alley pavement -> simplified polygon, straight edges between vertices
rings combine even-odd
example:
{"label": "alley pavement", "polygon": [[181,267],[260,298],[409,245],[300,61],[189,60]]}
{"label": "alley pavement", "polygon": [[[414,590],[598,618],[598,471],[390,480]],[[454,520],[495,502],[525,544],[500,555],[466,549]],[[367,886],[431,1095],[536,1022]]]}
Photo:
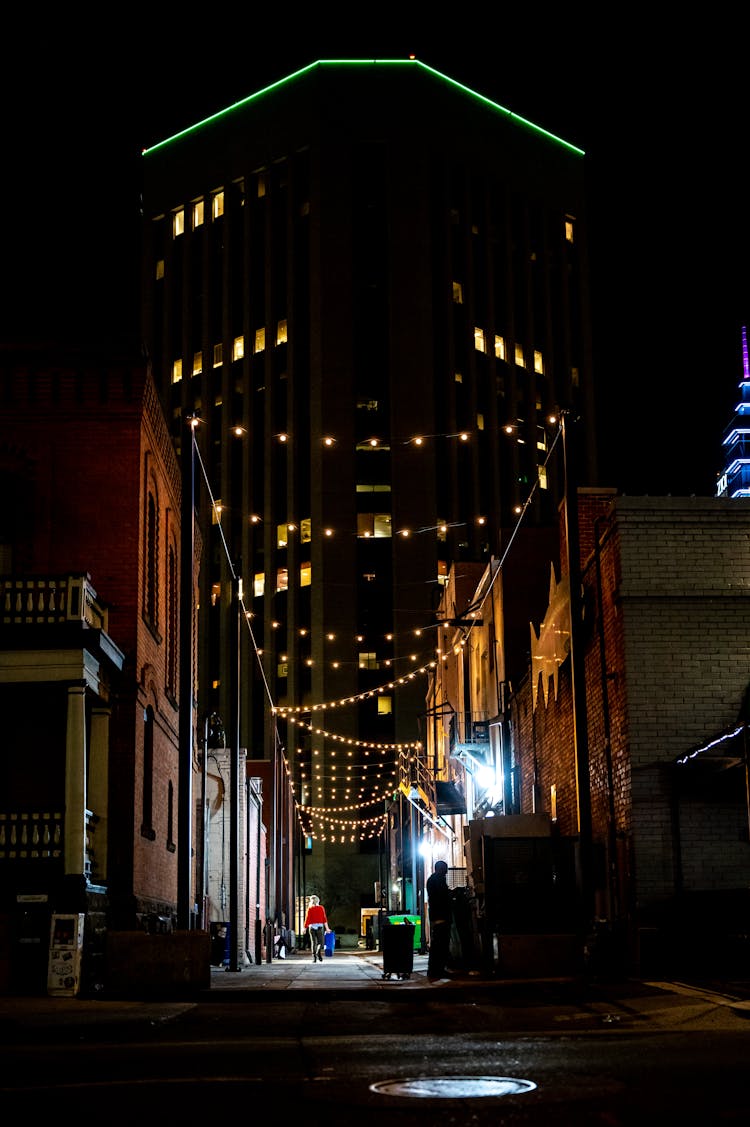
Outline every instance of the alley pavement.
{"label": "alley pavement", "polygon": [[427,956],[415,952],[411,974],[401,977],[384,973],[382,952],[340,951],[314,964],[308,951],[292,952],[284,959],[247,964],[238,970],[212,966],[210,987],[167,997],[112,998],[105,996],[0,996],[0,1041],[37,1030],[67,1030],[77,1026],[126,1027],[140,1022],[152,1025],[168,1021],[201,1003],[248,1002],[260,998],[269,1003],[276,997],[291,1000],[302,992],[327,1000],[353,999],[414,1002],[442,995],[444,1000],[531,1006],[574,1005],[584,998],[601,1009],[603,1023],[616,1024],[622,1015],[644,1027],[705,1027],[730,1018],[750,1018],[750,981],[656,981],[630,978],[596,981],[568,978],[489,979],[473,972],[456,973],[435,982],[427,978]]}

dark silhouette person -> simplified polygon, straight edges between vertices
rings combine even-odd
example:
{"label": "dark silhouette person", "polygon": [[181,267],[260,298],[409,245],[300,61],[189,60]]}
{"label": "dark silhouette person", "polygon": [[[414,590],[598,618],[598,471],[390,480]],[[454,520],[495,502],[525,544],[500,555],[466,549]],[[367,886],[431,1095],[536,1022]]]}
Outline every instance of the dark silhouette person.
{"label": "dark silhouette person", "polygon": [[452,895],[447,883],[446,875],[449,867],[445,861],[440,860],[435,863],[433,874],[426,881],[426,889],[430,930],[427,973],[428,979],[433,982],[447,977],[452,920]]}

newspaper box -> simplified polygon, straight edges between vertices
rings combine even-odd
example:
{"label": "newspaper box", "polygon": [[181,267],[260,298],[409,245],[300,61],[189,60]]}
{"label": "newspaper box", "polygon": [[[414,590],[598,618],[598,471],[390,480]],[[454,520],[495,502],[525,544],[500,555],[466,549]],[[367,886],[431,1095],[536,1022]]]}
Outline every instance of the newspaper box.
{"label": "newspaper box", "polygon": [[81,966],[84,926],[84,914],[53,914],[51,920],[47,991],[50,996],[75,996],[80,989]]}

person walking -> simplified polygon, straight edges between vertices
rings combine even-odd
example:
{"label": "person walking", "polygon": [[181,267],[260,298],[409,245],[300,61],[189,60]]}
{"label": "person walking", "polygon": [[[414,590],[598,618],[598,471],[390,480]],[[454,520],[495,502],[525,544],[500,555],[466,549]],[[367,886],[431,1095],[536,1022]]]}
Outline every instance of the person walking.
{"label": "person walking", "polygon": [[452,895],[447,883],[446,875],[449,867],[445,861],[439,860],[435,863],[433,873],[426,882],[426,891],[428,902],[428,916],[430,928],[427,974],[429,981],[434,982],[447,977],[447,964],[449,957],[452,920]]}
{"label": "person walking", "polygon": [[312,962],[323,961],[324,937],[330,930],[325,909],[317,895],[311,896],[304,923],[304,927],[308,930],[311,944],[312,956]]}

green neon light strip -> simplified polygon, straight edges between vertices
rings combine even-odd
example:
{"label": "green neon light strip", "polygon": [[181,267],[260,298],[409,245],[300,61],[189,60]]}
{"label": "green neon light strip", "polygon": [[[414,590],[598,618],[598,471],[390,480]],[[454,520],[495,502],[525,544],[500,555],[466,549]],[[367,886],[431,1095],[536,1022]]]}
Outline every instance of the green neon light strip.
{"label": "green neon light strip", "polygon": [[489,107],[506,115],[526,127],[565,147],[569,150],[583,156],[584,151],[528,120],[445,75],[418,60],[386,59],[382,60],[358,59],[340,59],[336,60],[320,60],[309,65],[183,130],[142,151],[144,156],[159,150],[178,139],[189,135],[209,124],[224,117],[240,107],[245,106],[263,97],[272,91],[298,78],[319,66],[356,65],[416,66]]}

